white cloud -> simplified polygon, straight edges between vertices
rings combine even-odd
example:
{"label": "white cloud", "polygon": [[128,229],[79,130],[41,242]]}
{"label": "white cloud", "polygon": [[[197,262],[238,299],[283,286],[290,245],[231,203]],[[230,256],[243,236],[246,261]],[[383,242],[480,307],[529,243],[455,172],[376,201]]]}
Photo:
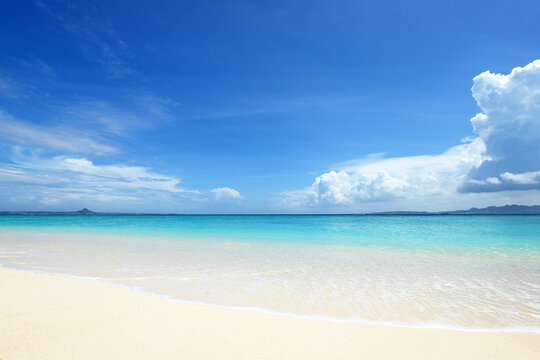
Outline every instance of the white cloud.
{"label": "white cloud", "polygon": [[519,174],[515,174],[508,172],[501,174],[501,178],[507,182],[524,185],[535,184],[540,184],[540,171],[533,172],[527,172]]}
{"label": "white cloud", "polygon": [[[177,178],[158,174],[145,167],[123,165],[119,164],[109,165],[96,165],[91,161],[84,158],[75,158],[59,156],[48,159],[30,158],[20,158],[16,160],[18,163],[16,168],[7,170],[22,180],[26,176],[30,183],[35,182],[58,184],[66,183],[70,184],[77,183],[88,188],[95,187],[102,189],[146,189],[173,192],[184,192],[182,188],[178,187],[181,181]],[[35,176],[38,171],[42,176]]]}
{"label": "white cloud", "polygon": [[38,202],[45,205],[56,205],[60,203],[60,201],[58,199],[54,198],[43,198]]}
{"label": "white cloud", "polygon": [[459,184],[466,176],[470,169],[479,165],[483,160],[482,154],[485,150],[483,142],[478,138],[470,143],[456,146],[439,155],[430,155],[381,159],[377,156],[369,156],[363,159],[342,163],[341,167],[318,176],[310,187],[304,190],[285,193],[285,204],[302,205],[348,205],[363,201],[381,201],[399,198],[414,198],[431,195],[438,195],[456,192]]}
{"label": "white cloud", "polygon": [[210,191],[215,194],[215,199],[218,200],[239,200],[244,198],[245,197],[240,194],[240,192],[236,190],[229,187],[223,187],[219,188],[213,189]]}
{"label": "white cloud", "polygon": [[[503,176],[503,174],[527,174],[540,170],[540,59],[525,66],[514,68],[509,75],[495,74],[487,71],[474,78],[472,93],[482,111],[470,120],[475,131],[483,140],[486,145],[486,154],[490,159],[469,174],[469,180],[462,187],[463,192],[495,191],[519,189],[524,189],[523,185],[540,184],[536,182],[530,182],[517,181],[510,175]],[[499,181],[491,181],[487,179],[498,179]]]}
{"label": "white cloud", "polygon": [[55,157],[53,159],[39,163],[33,162],[32,167],[52,171],[68,172],[79,177],[80,181],[84,183],[99,183],[99,187],[104,187],[111,186],[115,188],[140,188],[172,192],[183,192],[184,190],[176,186],[181,182],[177,178],[165,176],[155,173],[144,167],[120,165],[95,165],[92,161],[82,158]]}
{"label": "white cloud", "polygon": [[383,159],[383,154],[374,154],[360,159],[347,161],[339,164],[331,171],[318,176],[311,186],[303,190],[285,192],[280,204],[286,206],[320,206],[339,205],[344,206],[374,201],[386,201],[394,199],[428,199],[434,196],[457,196],[462,193],[494,191],[525,190],[540,188],[540,59],[522,68],[516,68],[508,75],[485,72],[474,78],[473,95],[483,112],[470,119],[478,138],[464,137],[461,142],[470,142],[450,148],[444,154]]}
{"label": "white cloud", "polygon": [[0,166],[0,182],[5,184],[1,187],[15,189],[20,193],[28,193],[42,197],[41,203],[49,205],[68,200],[87,200],[107,202],[122,200],[123,201],[140,201],[166,197],[181,200],[204,200],[203,196],[198,191],[182,189],[179,185],[181,180],[175,177],[158,174],[150,169],[145,167],[118,164],[98,165],[87,159],[61,156],[46,159],[21,156],[15,160],[15,164]]}
{"label": "white cloud", "polygon": [[113,146],[108,144],[102,139],[90,131],[83,131],[64,126],[47,127],[34,124],[21,120],[15,118],[0,111],[0,138],[7,143],[40,149],[66,151],[76,153],[80,153],[100,155],[115,153],[119,151]]}

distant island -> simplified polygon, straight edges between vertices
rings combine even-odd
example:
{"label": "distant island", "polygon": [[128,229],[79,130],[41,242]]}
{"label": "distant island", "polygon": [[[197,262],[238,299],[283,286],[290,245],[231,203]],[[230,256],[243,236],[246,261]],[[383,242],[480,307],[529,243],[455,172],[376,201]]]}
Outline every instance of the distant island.
{"label": "distant island", "polygon": [[394,211],[370,213],[372,215],[540,215],[540,205],[534,205],[530,206],[522,205],[506,205],[504,206],[491,206],[483,208],[478,208],[474,207],[467,210],[459,210],[435,212],[402,211]]}
{"label": "distant island", "polygon": [[[540,205],[533,205],[529,206],[523,205],[506,205],[504,206],[491,206],[483,208],[478,208],[474,207],[467,210],[458,210],[434,212],[416,211],[396,211],[378,212],[354,214],[342,214],[345,215],[540,215]],[[76,211],[66,211],[62,212],[54,211],[0,211],[0,215],[82,215],[169,215],[188,215],[190,214],[167,213],[139,213],[117,212],[95,212],[83,207],[83,209]]]}

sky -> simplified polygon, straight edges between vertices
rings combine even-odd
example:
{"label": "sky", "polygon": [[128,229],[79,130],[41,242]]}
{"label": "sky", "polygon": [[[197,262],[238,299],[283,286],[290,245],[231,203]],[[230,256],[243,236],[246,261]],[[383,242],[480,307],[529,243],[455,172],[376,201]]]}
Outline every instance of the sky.
{"label": "sky", "polygon": [[540,2],[536,1],[156,1],[6,1],[0,5],[0,210],[72,211],[85,207],[95,211],[183,213],[354,213],[397,210],[448,210],[508,204],[540,204]]}

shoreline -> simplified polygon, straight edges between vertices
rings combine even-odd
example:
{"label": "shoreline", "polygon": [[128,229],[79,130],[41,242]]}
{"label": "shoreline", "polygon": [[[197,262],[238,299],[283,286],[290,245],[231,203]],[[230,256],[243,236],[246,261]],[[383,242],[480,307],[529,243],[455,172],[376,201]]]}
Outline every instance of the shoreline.
{"label": "shoreline", "polygon": [[64,273],[48,272],[49,271],[6,267],[0,264],[0,272],[3,270],[11,270],[30,273],[40,275],[46,275],[71,279],[87,282],[94,282],[127,289],[136,293],[155,297],[165,301],[182,304],[194,305],[228,310],[249,311],[294,319],[298,319],[310,321],[318,321],[334,323],[371,325],[386,326],[404,329],[447,330],[469,333],[517,333],[540,334],[540,327],[526,326],[492,327],[471,327],[452,325],[440,323],[403,323],[390,321],[340,317],[322,314],[296,313],[282,311],[259,307],[236,305],[228,305],[192,300],[179,299],[169,295],[152,292],[137,286],[133,286],[98,278],[81,276]]}
{"label": "shoreline", "polygon": [[408,328],[359,322],[339,322],[292,317],[257,311],[166,300],[162,297],[135,291],[125,286],[94,280],[83,281],[68,275],[53,275],[24,270],[0,268],[0,333],[5,334],[0,339],[0,359],[146,359],[168,359],[172,358],[197,359],[288,358],[293,359],[350,359],[364,357],[376,359],[402,358],[467,359],[495,359],[499,358],[540,359],[540,334],[530,332],[511,332],[463,331],[447,329]]}

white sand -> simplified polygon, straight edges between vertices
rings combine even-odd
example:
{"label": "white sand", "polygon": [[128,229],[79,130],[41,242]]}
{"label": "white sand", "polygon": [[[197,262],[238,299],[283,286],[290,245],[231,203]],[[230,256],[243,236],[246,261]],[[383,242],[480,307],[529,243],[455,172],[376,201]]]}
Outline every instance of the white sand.
{"label": "white sand", "polygon": [[408,329],[389,326],[354,323],[339,323],[298,319],[246,310],[236,310],[166,301],[154,296],[137,293],[129,289],[101,283],[78,280],[64,277],[1,269],[0,274],[0,360],[31,359],[71,359],[116,359],[368,359],[540,359],[540,335],[528,333],[489,333],[426,329]]}

